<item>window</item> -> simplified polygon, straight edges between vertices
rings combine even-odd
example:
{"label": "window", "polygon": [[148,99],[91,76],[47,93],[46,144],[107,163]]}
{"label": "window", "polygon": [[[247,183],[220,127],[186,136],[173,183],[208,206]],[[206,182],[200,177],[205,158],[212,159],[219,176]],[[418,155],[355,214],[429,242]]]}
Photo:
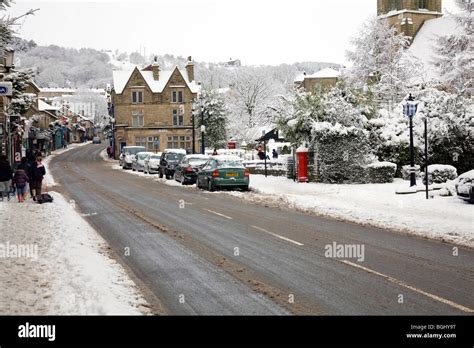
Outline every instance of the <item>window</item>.
{"label": "window", "polygon": [[171,102],[174,103],[183,103],[184,101],[183,91],[178,91],[174,90],[173,92],[172,90],[172,95]]}
{"label": "window", "polygon": [[428,9],[428,0],[420,0],[419,3],[419,8],[422,9]]}
{"label": "window", "polygon": [[167,147],[170,148],[179,148],[179,140],[178,142],[179,137],[177,136],[168,136],[168,140]]}
{"label": "window", "polygon": [[144,116],[142,112],[133,112],[132,115],[132,127],[143,127],[144,125]]}
{"label": "window", "polygon": [[133,91],[132,94],[132,104],[139,104],[143,103],[143,92],[141,91]]}
{"label": "window", "polygon": [[135,145],[138,146],[142,146],[146,147],[146,137],[135,137]]}
{"label": "window", "polygon": [[177,109],[173,109],[173,126],[183,126],[184,124],[184,115],[180,114]]}
{"label": "window", "polygon": [[148,138],[147,145],[147,151],[153,152],[159,150],[159,138],[158,136],[154,137],[153,136],[149,136]]}

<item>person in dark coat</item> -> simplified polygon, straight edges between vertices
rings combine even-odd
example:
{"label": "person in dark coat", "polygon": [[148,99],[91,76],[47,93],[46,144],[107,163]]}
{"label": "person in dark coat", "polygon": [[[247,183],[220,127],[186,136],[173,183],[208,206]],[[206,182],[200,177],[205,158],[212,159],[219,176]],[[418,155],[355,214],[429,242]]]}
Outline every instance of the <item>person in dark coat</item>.
{"label": "person in dark coat", "polygon": [[272,153],[272,157],[275,159],[279,158],[278,157],[278,151],[277,153],[276,149],[273,149]]}
{"label": "person in dark coat", "polygon": [[34,201],[36,201],[37,197],[42,194],[41,193],[42,187],[42,183],[44,176],[46,173],[45,167],[42,163],[42,156],[38,155],[31,169],[32,176],[30,186],[32,189],[32,196]]}
{"label": "person in dark coat", "polygon": [[29,181],[28,175],[26,173],[24,169],[18,168],[15,172],[12,182],[14,187],[15,187],[18,199],[18,202],[22,203],[25,199],[26,188],[27,184]]}
{"label": "person in dark coat", "polygon": [[11,167],[6,157],[7,156],[1,155],[0,158],[0,194],[2,201],[4,200],[4,196],[6,195],[8,200],[10,200],[11,185],[11,181],[13,172]]}

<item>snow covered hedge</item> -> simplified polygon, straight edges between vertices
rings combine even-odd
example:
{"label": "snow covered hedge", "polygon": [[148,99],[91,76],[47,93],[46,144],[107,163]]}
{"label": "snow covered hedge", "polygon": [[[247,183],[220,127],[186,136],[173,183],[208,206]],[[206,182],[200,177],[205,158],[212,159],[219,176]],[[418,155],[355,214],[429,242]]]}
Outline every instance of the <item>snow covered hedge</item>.
{"label": "snow covered hedge", "polygon": [[313,136],[315,140],[316,174],[317,181],[327,183],[365,183],[365,166],[366,156],[370,151],[368,144],[368,135],[366,131],[362,129],[354,127],[346,127],[338,123],[334,125],[328,122],[315,122],[313,125]]}
{"label": "snow covered hedge", "polygon": [[[437,183],[445,183],[449,180],[453,180],[457,178],[458,174],[456,168],[450,165],[441,165],[437,164],[433,165],[428,165],[428,184]],[[425,184],[425,176],[423,171],[422,178]]]}
{"label": "snow covered hedge", "polygon": [[379,162],[373,163],[368,165],[366,169],[366,181],[369,183],[389,183],[393,182],[397,168],[397,166],[395,163],[387,162]]}

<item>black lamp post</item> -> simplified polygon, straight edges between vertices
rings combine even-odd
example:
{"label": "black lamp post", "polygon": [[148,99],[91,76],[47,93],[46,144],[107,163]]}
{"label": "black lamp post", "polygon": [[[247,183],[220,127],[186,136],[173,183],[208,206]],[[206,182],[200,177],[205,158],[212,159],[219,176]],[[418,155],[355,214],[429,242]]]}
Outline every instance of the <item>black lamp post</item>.
{"label": "black lamp post", "polygon": [[201,110],[201,154],[205,155],[205,133],[204,116],[204,112],[205,111]]}
{"label": "black lamp post", "polygon": [[410,187],[416,186],[416,174],[414,156],[414,152],[413,129],[413,117],[416,115],[418,102],[417,104],[413,96],[410,94],[404,106],[404,114],[409,118],[410,140]]}
{"label": "black lamp post", "polygon": [[192,115],[191,113],[192,119],[192,154],[194,154],[196,153],[195,144],[195,101],[193,101],[192,106]]}

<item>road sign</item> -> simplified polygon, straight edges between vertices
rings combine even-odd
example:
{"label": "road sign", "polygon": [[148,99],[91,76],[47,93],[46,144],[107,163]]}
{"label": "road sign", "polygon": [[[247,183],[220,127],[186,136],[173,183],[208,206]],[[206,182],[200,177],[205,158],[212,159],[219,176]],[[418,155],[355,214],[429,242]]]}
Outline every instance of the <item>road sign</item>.
{"label": "road sign", "polygon": [[0,82],[0,96],[12,96],[13,91],[13,87],[11,82]]}

